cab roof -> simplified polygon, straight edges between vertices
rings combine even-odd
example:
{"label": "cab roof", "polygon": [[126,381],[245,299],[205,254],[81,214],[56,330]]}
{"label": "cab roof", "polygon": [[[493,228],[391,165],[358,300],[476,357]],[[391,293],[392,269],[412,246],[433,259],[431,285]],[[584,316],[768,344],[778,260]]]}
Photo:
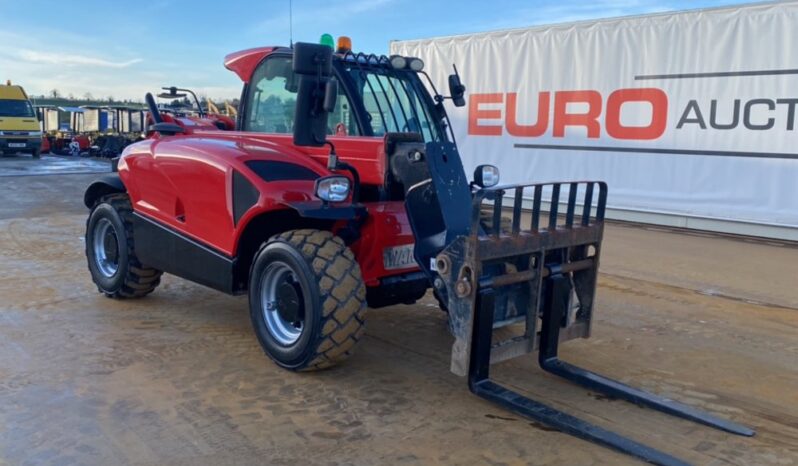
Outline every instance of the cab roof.
{"label": "cab roof", "polygon": [[4,85],[0,84],[0,99],[19,100],[29,100],[24,90],[21,86],[17,85]]}
{"label": "cab roof", "polygon": [[[292,53],[292,49],[288,47],[274,46],[266,46],[247,49],[229,54],[224,58],[224,65],[227,69],[236,73],[243,82],[248,84],[258,64],[267,56],[277,51]],[[334,57],[341,60],[364,64],[362,65],[390,66],[390,59],[384,55],[366,54],[361,52],[355,53],[347,50],[347,52],[335,53]]]}
{"label": "cab roof", "polygon": [[268,47],[260,47],[248,49],[232,53],[227,55],[224,60],[224,66],[229,70],[235,72],[244,83],[249,83],[255,68],[266,56],[279,49],[291,50],[283,47],[270,46]]}

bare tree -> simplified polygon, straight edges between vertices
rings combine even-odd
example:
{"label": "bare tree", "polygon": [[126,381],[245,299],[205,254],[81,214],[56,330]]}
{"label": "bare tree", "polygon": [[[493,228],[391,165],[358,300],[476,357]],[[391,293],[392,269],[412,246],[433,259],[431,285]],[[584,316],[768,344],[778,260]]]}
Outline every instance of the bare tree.
{"label": "bare tree", "polygon": [[57,98],[61,97],[60,91],[56,90],[58,89],[53,89],[49,92],[49,96],[50,96],[53,98]]}
{"label": "bare tree", "polygon": [[91,92],[86,92],[83,96],[84,100],[90,101],[94,100],[94,98]]}

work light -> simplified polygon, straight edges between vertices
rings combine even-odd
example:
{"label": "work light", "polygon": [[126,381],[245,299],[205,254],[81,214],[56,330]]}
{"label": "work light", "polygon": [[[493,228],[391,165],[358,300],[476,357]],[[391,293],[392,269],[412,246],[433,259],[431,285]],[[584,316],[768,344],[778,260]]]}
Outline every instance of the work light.
{"label": "work light", "polygon": [[346,200],[349,194],[350,188],[350,180],[343,176],[334,175],[317,179],[315,185],[315,195],[320,199],[327,202],[338,202]]}
{"label": "work light", "polygon": [[409,68],[413,71],[418,72],[422,71],[424,67],[424,61],[418,58],[410,58],[409,61]]}
{"label": "work light", "polygon": [[498,167],[486,164],[477,166],[474,173],[474,184],[475,184],[483,188],[487,188],[495,186],[499,183],[500,176]]}
{"label": "work light", "polygon": [[404,69],[407,65],[407,59],[404,57],[398,55],[394,55],[390,57],[390,61],[391,65],[394,69]]}

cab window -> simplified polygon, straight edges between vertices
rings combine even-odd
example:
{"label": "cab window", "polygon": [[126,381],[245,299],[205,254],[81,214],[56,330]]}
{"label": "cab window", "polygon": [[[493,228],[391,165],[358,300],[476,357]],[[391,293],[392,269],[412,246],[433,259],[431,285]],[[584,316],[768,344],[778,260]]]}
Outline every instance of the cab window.
{"label": "cab window", "polygon": [[0,99],[0,116],[13,117],[34,117],[35,115],[34,111],[28,100],[22,100]]}
{"label": "cab window", "polygon": [[381,136],[389,132],[411,132],[421,134],[425,142],[438,141],[443,139],[440,126],[436,121],[435,112],[429,105],[424,97],[421,84],[411,71],[397,71],[385,68],[365,66],[347,62],[342,67],[354,84],[355,91],[362,100],[366,111],[366,118],[374,136]]}
{"label": "cab window", "polygon": [[[246,115],[244,122],[244,131],[271,133],[293,133],[293,128],[296,98],[300,79],[292,72],[292,58],[276,56],[265,59],[256,70],[253,76],[249,90]],[[343,92],[339,92],[335,111],[329,114],[327,133],[332,136],[361,135],[348,98]]]}

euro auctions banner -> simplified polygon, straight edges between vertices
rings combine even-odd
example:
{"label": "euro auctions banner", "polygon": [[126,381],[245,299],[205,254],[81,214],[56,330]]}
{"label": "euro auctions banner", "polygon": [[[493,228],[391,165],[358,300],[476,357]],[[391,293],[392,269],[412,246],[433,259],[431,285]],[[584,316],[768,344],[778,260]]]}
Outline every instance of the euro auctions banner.
{"label": "euro auctions banner", "polygon": [[423,58],[426,70],[439,90],[447,89],[447,77],[455,63],[467,88],[467,105],[458,109],[447,102],[447,108],[468,171],[481,162],[500,166],[502,182],[511,183],[583,179],[605,180],[610,186],[609,206],[615,209],[798,228],[798,1],[739,7],[615,19],[422,40],[391,42],[391,53]]}

